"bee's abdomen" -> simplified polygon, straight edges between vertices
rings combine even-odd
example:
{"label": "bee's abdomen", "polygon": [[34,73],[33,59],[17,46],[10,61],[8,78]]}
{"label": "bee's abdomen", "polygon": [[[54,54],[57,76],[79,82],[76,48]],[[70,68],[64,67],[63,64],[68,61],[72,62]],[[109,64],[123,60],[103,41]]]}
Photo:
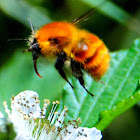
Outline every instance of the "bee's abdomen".
{"label": "bee's abdomen", "polygon": [[99,39],[96,35],[89,33],[85,31],[80,31],[79,34],[80,37],[79,42],[77,47],[74,47],[73,51],[75,58],[74,56],[75,61],[76,61],[82,64],[85,71],[86,70],[94,79],[98,80],[102,77],[107,70],[109,66],[110,58],[108,50],[103,41]]}
{"label": "bee's abdomen", "polygon": [[85,63],[83,63],[83,66],[85,70],[87,70],[94,79],[99,80],[104,74],[108,68],[109,66],[110,58],[108,50],[104,43],[102,43],[102,44],[98,46],[96,50],[93,54],[93,55],[86,59]]}

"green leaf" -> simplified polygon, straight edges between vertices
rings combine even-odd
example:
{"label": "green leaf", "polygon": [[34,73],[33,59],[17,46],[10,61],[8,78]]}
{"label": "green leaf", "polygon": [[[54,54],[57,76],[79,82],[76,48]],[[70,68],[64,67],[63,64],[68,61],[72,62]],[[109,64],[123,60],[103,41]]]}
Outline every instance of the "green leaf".
{"label": "green leaf", "polygon": [[[86,86],[89,90],[89,91],[95,95],[93,98],[88,94],[86,92],[75,79],[72,79],[72,83],[75,87],[74,91],[70,89],[69,85],[66,85],[63,91],[63,99],[62,97],[63,104],[69,108],[69,112],[67,118],[68,119],[75,119],[80,116],[82,122],[81,126],[93,127],[94,126],[98,123],[99,123],[100,118],[100,114],[102,111],[109,110],[113,109],[116,105],[119,102],[126,99],[131,97],[135,91],[138,85],[138,82],[140,78],[140,40],[136,40],[135,42],[129,50],[114,52],[115,53],[110,53],[111,57],[111,66],[108,71],[106,75],[102,78],[102,81],[106,84],[104,85],[101,83],[93,81],[91,77],[85,74]],[[117,110],[118,112],[117,114],[119,115],[119,110]],[[111,121],[107,123],[109,124],[112,121],[110,120]],[[121,108],[120,112],[122,112]],[[117,116],[112,116],[115,117]]]}
{"label": "green leaf", "polygon": [[117,103],[116,107],[115,105],[113,109],[109,110],[108,110],[101,112],[101,118],[99,122],[95,127],[100,130],[102,130],[108,126],[110,122],[125,111],[134,105],[139,101],[140,101],[140,90],[138,91],[133,95],[127,99],[120,101],[122,102]]}
{"label": "green leaf", "polygon": [[52,21],[49,17],[48,14],[50,13],[42,7],[40,7],[34,6],[30,4],[25,1],[9,0],[0,0],[0,9],[8,15],[12,17],[20,22],[25,25],[29,27],[28,19],[30,18],[32,22],[34,25],[35,26],[39,26],[43,25]]}

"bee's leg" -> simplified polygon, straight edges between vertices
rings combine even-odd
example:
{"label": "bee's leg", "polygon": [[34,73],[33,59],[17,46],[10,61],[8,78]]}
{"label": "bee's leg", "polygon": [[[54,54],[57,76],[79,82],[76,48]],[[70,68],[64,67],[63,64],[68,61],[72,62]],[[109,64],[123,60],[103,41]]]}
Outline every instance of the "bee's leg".
{"label": "bee's leg", "polygon": [[55,65],[55,67],[64,80],[66,80],[72,88],[73,88],[72,84],[69,82],[63,69],[64,64],[66,60],[66,54],[65,53],[61,53],[57,58]]}
{"label": "bee's leg", "polygon": [[73,60],[71,60],[71,62],[72,74],[77,78],[84,89],[92,96],[94,95],[88,91],[85,87],[84,79],[83,78],[83,74],[81,70],[81,66],[80,63],[77,62]]}

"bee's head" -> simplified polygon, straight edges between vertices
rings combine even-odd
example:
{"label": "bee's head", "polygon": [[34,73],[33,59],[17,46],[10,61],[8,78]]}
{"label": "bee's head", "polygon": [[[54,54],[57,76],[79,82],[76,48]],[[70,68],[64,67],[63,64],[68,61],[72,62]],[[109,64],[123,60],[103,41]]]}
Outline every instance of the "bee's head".
{"label": "bee's head", "polygon": [[[33,41],[28,40],[30,45],[31,46],[27,49],[22,51],[25,52],[32,52],[32,54],[34,66],[35,71],[37,75],[41,78],[42,78],[38,72],[37,67],[37,63],[36,65],[37,61],[37,59],[39,56],[41,48],[40,50],[39,45],[36,38],[35,37],[31,40]],[[31,21],[29,20],[32,32],[33,36],[35,34]]]}

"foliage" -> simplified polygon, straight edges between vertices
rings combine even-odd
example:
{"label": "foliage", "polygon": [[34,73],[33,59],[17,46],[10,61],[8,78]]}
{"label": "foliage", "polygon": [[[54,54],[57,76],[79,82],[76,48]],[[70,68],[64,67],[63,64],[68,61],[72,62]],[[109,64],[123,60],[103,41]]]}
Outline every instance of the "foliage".
{"label": "foliage", "polygon": [[[105,85],[96,82],[86,75],[85,77],[89,91],[95,95],[93,98],[85,92],[75,80],[73,80],[73,85],[76,87],[74,91],[68,88],[70,87],[68,86],[67,85],[63,91],[63,103],[70,108],[69,111],[69,117],[72,119],[77,117],[81,117],[82,122],[82,126],[84,126],[91,127],[100,122],[100,114],[102,111],[114,109],[115,108],[117,103],[127,99],[127,98],[131,97],[136,90],[138,85],[138,82],[140,78],[140,72],[139,74],[140,68],[140,40],[136,40],[132,47],[128,50],[111,53],[112,60],[111,61],[111,66],[108,72],[102,79],[105,84]],[[121,109],[120,107],[118,112],[118,109],[116,114],[112,114],[112,118],[114,118],[121,114],[120,113],[120,112],[125,111],[123,105]],[[135,102],[136,104],[139,100],[138,96],[137,102]],[[106,118],[106,121],[108,121],[108,118]],[[108,124],[112,121],[110,120]],[[102,129],[104,128],[102,125]],[[132,104],[134,105],[133,101]],[[132,106],[127,106],[130,107]],[[100,125],[99,128],[101,127]]]}

